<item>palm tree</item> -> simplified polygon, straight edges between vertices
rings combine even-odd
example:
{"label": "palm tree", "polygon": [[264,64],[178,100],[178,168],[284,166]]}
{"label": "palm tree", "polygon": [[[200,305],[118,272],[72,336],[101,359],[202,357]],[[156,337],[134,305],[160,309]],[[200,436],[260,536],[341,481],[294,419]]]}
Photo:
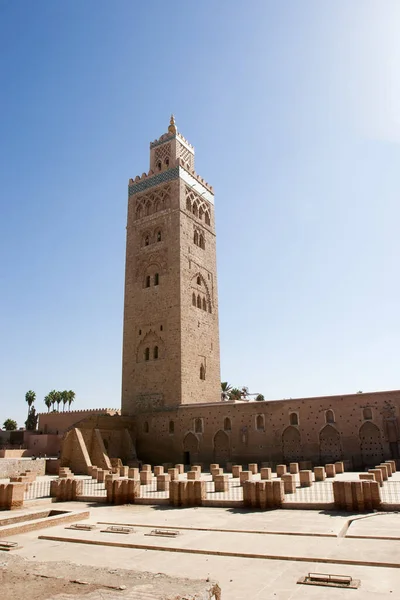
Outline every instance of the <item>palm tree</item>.
{"label": "palm tree", "polygon": [[62,399],[61,392],[59,391],[55,391],[56,398],[55,401],[57,404],[57,410],[59,413],[59,409],[60,403]]}
{"label": "palm tree", "polygon": [[71,390],[69,390],[68,393],[68,397],[69,411],[70,409],[71,403],[74,402],[75,398],[75,392]]}
{"label": "palm tree", "polygon": [[65,391],[60,392],[61,400],[63,403],[63,412],[65,412],[65,405],[67,404],[69,396],[69,392],[67,390],[63,390]]}
{"label": "palm tree", "polygon": [[235,400],[240,400],[242,397],[242,390],[241,390],[237,388],[232,388],[230,392],[230,399]]}
{"label": "palm tree", "polygon": [[25,395],[25,399],[28,404],[28,418],[29,416],[30,409],[35,400],[36,396],[35,392],[31,390],[29,390]]}
{"label": "palm tree", "polygon": [[57,395],[60,393],[55,391],[57,390],[51,390],[48,395],[48,398],[50,398],[51,404],[53,408],[53,411],[55,411],[55,405],[57,402]]}
{"label": "palm tree", "polygon": [[50,412],[50,408],[52,404],[52,398],[50,396],[50,394],[46,396],[45,395],[44,402],[48,409],[48,412]]}
{"label": "palm tree", "polygon": [[224,401],[229,400],[230,396],[230,392],[232,388],[230,384],[227,382],[221,382],[221,400]]}

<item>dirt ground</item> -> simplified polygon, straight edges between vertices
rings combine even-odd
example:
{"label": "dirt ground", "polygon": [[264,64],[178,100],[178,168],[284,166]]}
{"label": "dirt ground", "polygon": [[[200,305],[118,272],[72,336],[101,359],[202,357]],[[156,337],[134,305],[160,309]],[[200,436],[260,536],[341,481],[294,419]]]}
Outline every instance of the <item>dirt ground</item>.
{"label": "dirt ground", "polygon": [[[71,600],[81,598],[96,591],[102,592],[99,597],[112,599],[117,598],[153,598],[157,600],[207,600],[215,597],[211,591],[214,583],[203,580],[195,580],[171,578],[161,573],[157,574],[116,569],[99,568],[69,563],[51,562],[32,562],[11,553],[0,554],[0,580],[1,600],[22,600],[27,596],[32,600],[43,600],[60,597],[64,598],[68,596]],[[134,593],[137,588],[137,597]]]}

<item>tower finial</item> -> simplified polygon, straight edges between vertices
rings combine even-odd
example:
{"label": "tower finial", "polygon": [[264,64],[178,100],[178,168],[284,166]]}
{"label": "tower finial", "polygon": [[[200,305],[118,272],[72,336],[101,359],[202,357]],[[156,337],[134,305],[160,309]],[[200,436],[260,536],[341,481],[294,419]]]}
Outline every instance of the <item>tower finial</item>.
{"label": "tower finial", "polygon": [[170,123],[169,127],[168,128],[168,132],[171,133],[176,134],[177,132],[176,124],[175,123],[175,119],[173,114],[171,114]]}

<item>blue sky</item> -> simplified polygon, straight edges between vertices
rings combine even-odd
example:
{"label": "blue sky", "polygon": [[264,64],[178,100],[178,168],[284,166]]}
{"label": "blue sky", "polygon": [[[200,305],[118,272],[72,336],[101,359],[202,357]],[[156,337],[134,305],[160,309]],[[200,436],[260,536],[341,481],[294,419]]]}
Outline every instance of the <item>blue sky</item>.
{"label": "blue sky", "polygon": [[0,159],[1,181],[0,208],[0,315],[0,422],[12,416],[21,426],[26,414],[24,395],[29,388],[37,391],[37,408],[44,411],[43,398],[52,388],[76,390],[75,408],[120,406],[124,258],[128,179],[148,170],[148,144],[166,131],[170,113],[175,113],[179,130],[196,148],[196,171],[215,187],[216,199],[222,379],[264,394],[269,399],[399,388],[399,273],[400,45],[397,34],[400,12],[398,1],[253,1],[151,2],[109,1],[38,2],[0,0]]}

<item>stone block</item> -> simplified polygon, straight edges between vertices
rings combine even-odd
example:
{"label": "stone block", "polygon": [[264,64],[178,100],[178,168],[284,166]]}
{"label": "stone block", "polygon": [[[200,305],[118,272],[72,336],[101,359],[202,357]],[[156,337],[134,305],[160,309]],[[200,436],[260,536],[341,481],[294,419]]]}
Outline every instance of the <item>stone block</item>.
{"label": "stone block", "polygon": [[383,462],[388,463],[390,463],[392,471],[392,474],[396,472],[396,461],[394,460],[387,460]]}
{"label": "stone block", "polygon": [[310,470],[302,470],[299,472],[300,482],[300,486],[303,487],[309,487],[313,484],[312,471]]}
{"label": "stone block", "polygon": [[232,477],[235,478],[239,478],[239,476],[242,471],[242,465],[233,465],[232,468]]}
{"label": "stone block", "polygon": [[335,467],[335,470],[336,474],[340,474],[344,473],[344,465],[343,461],[338,461],[334,463]]}
{"label": "stone block", "polygon": [[157,476],[157,491],[169,491],[170,481],[170,476],[167,474],[162,474]]}
{"label": "stone block", "polygon": [[378,465],[374,468],[381,470],[382,473],[382,477],[383,481],[387,481],[388,479],[388,475],[387,466],[385,465]]}
{"label": "stone block", "polygon": [[168,470],[168,474],[170,477],[171,481],[174,481],[179,479],[179,473],[177,468],[171,468],[169,469]]}
{"label": "stone block", "polygon": [[204,499],[205,500],[206,498],[206,485],[205,481],[194,481],[194,485],[196,504],[197,506],[201,506]]}
{"label": "stone block", "polygon": [[210,473],[211,473],[213,469],[217,469],[221,466],[220,465],[216,463],[212,463],[211,465],[210,463]]}
{"label": "stone block", "polygon": [[[184,472],[184,465],[182,464],[176,464],[175,467],[176,470],[177,468],[178,474],[183,474]],[[169,472],[169,469],[168,470]]]}
{"label": "stone block", "polygon": [[359,475],[359,479],[362,480],[376,481],[374,473],[369,473],[370,472],[366,473],[360,473]]}
{"label": "stone block", "polygon": [[285,464],[279,464],[278,466],[277,464],[276,471],[277,477],[281,477],[283,475],[287,473],[287,468]]}
{"label": "stone block", "polygon": [[141,470],[139,475],[140,477],[140,484],[143,485],[147,485],[151,483],[152,479],[152,475],[151,471],[145,470],[146,471]]}
{"label": "stone block", "polygon": [[129,469],[129,467],[124,465],[119,467],[119,476],[124,478],[127,477],[128,477]]}
{"label": "stone block", "polygon": [[385,481],[387,481],[389,477],[389,470],[391,469],[390,465],[383,463],[380,464],[376,467],[382,469],[383,479]]}
{"label": "stone block", "polygon": [[222,475],[223,473],[223,469],[221,468],[216,468],[212,469],[211,474],[214,482],[216,476]]}
{"label": "stone block", "polygon": [[187,472],[187,479],[190,480],[199,480],[201,474],[197,471],[193,471],[193,470]]}
{"label": "stone block", "polygon": [[14,483],[6,483],[0,484],[0,509],[5,510],[10,510],[19,509],[23,507],[25,487],[25,483],[16,482]]}
{"label": "stone block", "polygon": [[284,493],[286,494],[290,494],[295,493],[296,489],[296,483],[295,478],[293,474],[285,473],[287,474],[282,475],[281,479],[282,479],[284,487]]}
{"label": "stone block", "polygon": [[383,486],[383,477],[382,470],[380,469],[374,468],[376,469],[370,469],[369,468],[368,473],[373,473],[376,481],[379,485],[379,486]]}
{"label": "stone block", "polygon": [[240,481],[240,485],[242,485],[247,481],[251,481],[252,479],[252,473],[249,471],[241,471],[239,475]]}
{"label": "stone block", "polygon": [[269,467],[262,467],[260,471],[261,480],[268,480],[272,479],[272,469]]}
{"label": "stone block", "polygon": [[290,474],[298,474],[299,472],[299,464],[296,462],[292,462],[294,463],[290,463],[289,468]]}
{"label": "stone block", "polygon": [[392,477],[393,472],[392,471],[392,467],[391,462],[387,461],[386,461],[383,463],[380,464],[385,464],[387,467],[388,473],[388,477]]}
{"label": "stone block", "polygon": [[346,507],[344,489],[344,483],[346,483],[342,480],[337,480],[333,482],[333,488],[334,500],[335,508],[338,510],[345,510]]}
{"label": "stone block", "polygon": [[317,466],[319,467],[314,467],[314,477],[316,482],[319,481],[324,481],[326,477],[325,470],[326,469],[322,466]]}
{"label": "stone block", "polygon": [[273,494],[273,498],[274,506],[277,508],[281,508],[284,501],[284,486],[283,481],[279,480],[274,480],[270,483],[272,483]]}
{"label": "stone block", "polygon": [[214,480],[215,492],[228,492],[229,490],[229,478],[228,474],[220,474],[222,475],[217,475]]}
{"label": "stone block", "polygon": [[147,464],[143,464],[145,465],[142,465],[141,471],[146,471],[151,473],[152,472],[151,465]]}
{"label": "stone block", "polygon": [[139,468],[135,467],[130,467],[128,471],[128,478],[138,480],[139,478]]}
{"label": "stone block", "polygon": [[381,507],[381,503],[380,488],[378,481],[372,482],[373,481],[369,482],[369,483],[371,491],[371,495],[372,505],[373,509],[378,509]]}
{"label": "stone block", "polygon": [[325,467],[326,476],[327,478],[331,478],[336,476],[336,472],[335,465],[333,464],[326,464]]}
{"label": "stone block", "polygon": [[253,475],[258,474],[258,464],[256,463],[251,463],[248,465],[248,469]]}
{"label": "stone block", "polygon": [[194,465],[191,467],[191,471],[195,471],[199,473],[200,475],[202,470],[202,469],[200,465]]}
{"label": "stone block", "polygon": [[154,467],[154,476],[164,475],[164,467],[159,465]]}

